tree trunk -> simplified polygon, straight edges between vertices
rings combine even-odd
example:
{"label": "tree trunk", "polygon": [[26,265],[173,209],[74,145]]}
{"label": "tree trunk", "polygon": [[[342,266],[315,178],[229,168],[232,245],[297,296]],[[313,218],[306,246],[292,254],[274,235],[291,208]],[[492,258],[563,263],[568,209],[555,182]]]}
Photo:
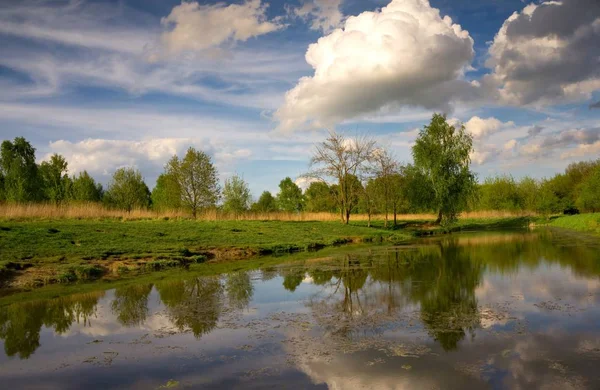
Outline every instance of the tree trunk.
{"label": "tree trunk", "polygon": [[369,208],[368,213],[368,227],[371,227],[371,211]]}
{"label": "tree trunk", "polygon": [[346,218],[345,223],[348,224],[349,224],[350,212],[350,210],[348,209],[346,209]]}
{"label": "tree trunk", "polygon": [[438,212],[438,216],[435,222],[436,225],[437,223],[437,225],[441,224],[442,218],[442,212],[441,210]]}
{"label": "tree trunk", "polygon": [[394,205],[393,214],[393,220],[394,228],[397,224],[397,210],[396,205]]}

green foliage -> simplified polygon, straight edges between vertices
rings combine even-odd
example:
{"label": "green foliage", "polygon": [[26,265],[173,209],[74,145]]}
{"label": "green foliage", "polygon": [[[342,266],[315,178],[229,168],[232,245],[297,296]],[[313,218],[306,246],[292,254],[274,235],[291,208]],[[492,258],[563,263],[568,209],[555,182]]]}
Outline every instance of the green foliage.
{"label": "green foliage", "polygon": [[420,170],[426,181],[430,184],[433,191],[433,208],[438,214],[438,222],[450,222],[455,220],[457,216],[466,206],[468,200],[475,188],[475,175],[469,170],[470,160],[470,154],[473,150],[473,141],[471,136],[465,132],[464,125],[457,129],[446,122],[446,115],[434,114],[430,124],[422,129],[412,149],[415,167]]}
{"label": "green foliage", "polygon": [[104,198],[108,205],[117,208],[125,210],[129,212],[137,208],[147,208],[150,204],[150,192],[142,177],[141,173],[137,170],[133,168],[120,168],[114,173]]}
{"label": "green foliage", "polygon": [[521,209],[525,211],[532,211],[536,210],[538,202],[539,184],[537,181],[532,178],[528,177],[524,177],[519,181],[518,186],[518,193],[519,193]]}
{"label": "green foliage", "polygon": [[600,164],[584,179],[579,190],[579,194],[576,203],[577,207],[583,211],[597,212],[600,211]]}
{"label": "green foliage", "polygon": [[0,169],[3,175],[4,189],[4,196],[7,201],[14,202],[26,202],[43,200],[42,183],[39,176],[38,167],[35,162],[35,150],[28,141],[21,137],[16,137],[13,142],[7,140],[3,141],[0,150]]}
{"label": "green foliage", "polygon": [[312,212],[335,212],[337,208],[337,205],[334,192],[330,186],[325,182],[321,181],[311,182],[311,184],[306,190],[304,195],[305,199],[305,211]]}
{"label": "green foliage", "polygon": [[173,176],[181,190],[181,198],[182,206],[189,210],[195,218],[198,212],[204,209],[215,207],[220,195],[220,187],[218,181],[218,173],[209,156],[205,152],[196,150],[190,146],[183,159],[173,156],[166,166],[166,173]]}
{"label": "green foliage", "polygon": [[253,203],[251,207],[251,211],[256,212],[262,212],[260,213],[268,212],[277,211],[277,203],[275,197],[268,191],[264,191],[259,198],[257,202]]}
{"label": "green foliage", "polygon": [[552,214],[561,212],[565,206],[559,195],[558,196],[555,189],[556,181],[552,180],[543,180],[540,186],[537,197],[537,204],[536,211],[543,215],[548,216]]}
{"label": "green foliage", "polygon": [[238,214],[248,210],[250,207],[252,199],[251,193],[247,183],[242,178],[237,175],[234,175],[225,181],[223,192],[224,203],[223,204],[223,210],[231,213]]}
{"label": "green foliage", "polygon": [[290,212],[299,212],[303,210],[303,206],[304,202],[302,191],[288,176],[280,182],[279,187],[280,191],[277,195],[277,200],[278,208],[283,211]]}
{"label": "green foliage", "polygon": [[67,175],[68,167],[66,159],[62,156],[57,154],[53,154],[49,161],[43,161],[39,168],[39,172],[42,182],[45,198],[46,199],[55,204],[63,202],[68,199],[68,191],[71,186],[71,181]]}
{"label": "green foliage", "polygon": [[102,201],[103,195],[103,189],[101,184],[96,182],[89,174],[87,171],[82,171],[78,176],[74,177],[71,184],[69,193],[70,199],[79,202],[98,202]]}
{"label": "green foliage", "polygon": [[515,211],[523,209],[521,194],[518,186],[514,179],[510,176],[495,176],[497,177],[486,178],[484,183],[479,188],[480,208],[484,210],[502,210]]}
{"label": "green foliage", "polygon": [[157,181],[151,195],[153,209],[158,211],[177,210],[181,208],[182,204],[182,198],[181,189],[175,177],[171,174],[163,173],[157,179]]}

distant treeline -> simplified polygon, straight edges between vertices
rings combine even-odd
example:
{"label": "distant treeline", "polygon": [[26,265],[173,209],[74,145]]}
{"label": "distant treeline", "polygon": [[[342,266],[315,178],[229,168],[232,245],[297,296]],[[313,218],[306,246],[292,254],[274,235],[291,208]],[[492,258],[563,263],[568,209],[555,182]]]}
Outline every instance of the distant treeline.
{"label": "distant treeline", "polygon": [[538,180],[526,177],[518,181],[509,176],[490,177],[478,184],[469,168],[472,139],[461,127],[457,129],[446,122],[445,116],[435,114],[431,123],[422,130],[413,149],[414,164],[400,165],[386,149],[367,138],[348,138],[332,132],[324,142],[317,144],[311,160],[311,171],[304,176],[311,183],[304,192],[289,176],[280,181],[277,195],[265,190],[257,200],[253,200],[247,182],[236,174],[219,184],[217,170],[208,154],[190,147],[182,158],[175,155],[168,162],[151,192],[138,169],[131,167],[116,169],[106,190],[85,171],[75,175],[68,175],[68,163],[63,156],[54,153],[48,161],[36,164],[35,148],[22,136],[2,143],[0,154],[0,202],[17,203],[48,202],[56,204],[84,202],[100,202],[107,207],[129,211],[150,208],[158,211],[186,210],[194,216],[208,209],[220,209],[228,213],[261,212],[326,212],[339,213],[342,221],[348,222],[352,213],[384,214],[386,218],[405,213],[433,212],[438,215],[438,222],[454,219],[459,212],[466,210],[494,210],[548,214],[567,212],[600,212],[600,160],[575,163],[552,178]]}

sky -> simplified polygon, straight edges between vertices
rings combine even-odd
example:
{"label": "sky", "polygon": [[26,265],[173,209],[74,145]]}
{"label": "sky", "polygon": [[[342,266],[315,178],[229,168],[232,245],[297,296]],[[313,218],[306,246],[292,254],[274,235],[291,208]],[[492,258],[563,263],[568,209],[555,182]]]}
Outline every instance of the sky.
{"label": "sky", "polygon": [[56,152],[67,158],[71,175],[86,170],[105,185],[115,170],[126,165],[140,169],[151,189],[168,159],[192,146],[210,154],[223,180],[237,173],[248,182],[255,198],[265,189],[276,193],[279,181],[287,176],[296,179],[307,171],[312,146],[326,137],[328,130],[373,136],[402,162],[410,163],[413,140],[435,112],[446,113],[451,124],[462,124],[474,136],[473,169],[481,179],[491,175],[547,177],[563,170],[570,162],[600,158],[600,0],[573,0],[524,2],[520,0],[331,0],[206,2],[159,0],[0,0],[0,140],[23,136],[35,146],[40,162]]}

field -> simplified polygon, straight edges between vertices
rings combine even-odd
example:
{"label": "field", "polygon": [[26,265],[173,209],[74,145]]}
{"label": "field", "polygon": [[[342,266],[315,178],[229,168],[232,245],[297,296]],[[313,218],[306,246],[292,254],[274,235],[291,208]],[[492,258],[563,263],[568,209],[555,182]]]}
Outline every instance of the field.
{"label": "field", "polygon": [[110,210],[94,205],[59,207],[47,205],[32,205],[8,206],[0,206],[0,281],[5,290],[31,288],[51,284],[100,279],[113,280],[158,270],[193,266],[207,262],[213,263],[228,260],[248,259],[257,255],[278,254],[312,250],[348,243],[367,242],[402,243],[420,235],[460,230],[478,230],[528,226],[529,217],[494,212],[465,214],[453,227],[442,228],[432,225],[433,214],[398,215],[398,226],[384,227],[383,215],[372,216],[372,227],[367,227],[367,215],[355,215],[348,226],[340,223],[336,214],[324,213],[307,213],[291,214],[283,213],[230,215],[206,214],[197,220],[175,213],[157,213],[139,210],[131,213]]}
{"label": "field", "polygon": [[159,269],[187,263],[201,263],[207,260],[240,259],[259,254],[282,253],[320,248],[327,246],[351,242],[380,241],[400,242],[409,239],[410,235],[402,232],[355,225],[344,225],[338,222],[223,221],[216,222],[185,220],[138,220],[124,221],[116,219],[96,220],[65,220],[0,221],[0,265],[6,274],[17,274],[19,278],[10,278],[19,285],[35,285],[79,279],[91,279],[108,273],[123,272],[140,268]]}
{"label": "field", "polygon": [[596,234],[600,234],[600,213],[591,213],[589,214],[584,214],[569,216],[561,216],[553,219],[549,222],[549,226],[568,229],[576,231],[592,233]]}

